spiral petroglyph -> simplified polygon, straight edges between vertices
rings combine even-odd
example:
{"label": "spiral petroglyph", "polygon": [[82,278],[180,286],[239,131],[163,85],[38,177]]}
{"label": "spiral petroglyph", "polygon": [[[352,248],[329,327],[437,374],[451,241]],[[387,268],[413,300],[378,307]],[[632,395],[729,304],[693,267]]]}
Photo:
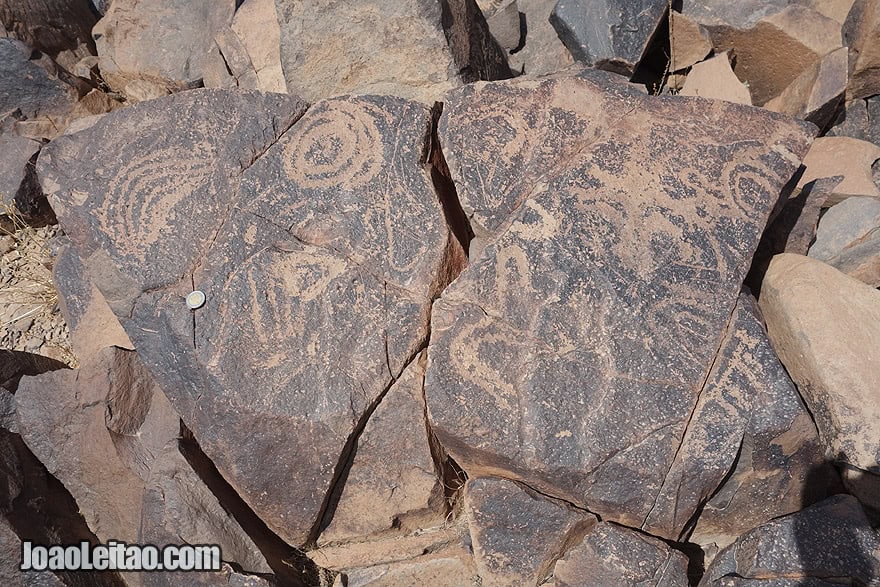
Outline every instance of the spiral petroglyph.
{"label": "spiral petroglyph", "polygon": [[307,114],[298,126],[290,132],[284,150],[284,169],[288,177],[304,189],[342,189],[352,191],[368,184],[378,176],[383,169],[382,135],[377,124],[384,115],[379,109],[355,102],[334,101],[323,103]]}

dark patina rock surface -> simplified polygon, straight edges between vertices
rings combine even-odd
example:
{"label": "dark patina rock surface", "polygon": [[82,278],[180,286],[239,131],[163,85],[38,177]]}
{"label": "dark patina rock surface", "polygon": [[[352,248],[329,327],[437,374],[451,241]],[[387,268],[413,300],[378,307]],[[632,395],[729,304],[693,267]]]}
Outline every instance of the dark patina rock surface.
{"label": "dark patina rock surface", "polygon": [[549,19],[562,41],[576,60],[588,65],[626,75],[632,75],[666,13],[668,4],[663,0],[560,0],[556,5]]}
{"label": "dark patina rock surface", "polygon": [[[638,527],[644,524],[680,451],[686,429],[723,342],[749,262],[771,210],[811,140],[814,128],[758,109],[696,99],[647,97],[599,72],[585,72],[574,77],[472,86],[451,92],[440,125],[440,138],[463,206],[485,248],[471,247],[472,263],[434,305],[426,394],[433,430],[455,460],[471,475],[500,474],[600,514],[604,519]],[[668,528],[669,535],[681,530],[682,519]]]}
{"label": "dark patina rock surface", "polygon": [[[431,300],[458,271],[464,257],[447,224],[425,163],[432,112],[426,106],[394,97],[349,97],[321,102],[308,110],[294,97],[203,90],[143,103],[103,118],[88,130],[56,140],[40,157],[41,178],[90,277],[123,324],[141,356],[207,455],[258,515],[286,541],[299,546],[314,538],[337,475],[350,457],[352,447],[379,400],[427,341]],[[183,300],[193,288],[206,292],[207,303],[193,314]],[[175,119],[174,127],[156,122]],[[121,153],[108,162],[106,152]]]}

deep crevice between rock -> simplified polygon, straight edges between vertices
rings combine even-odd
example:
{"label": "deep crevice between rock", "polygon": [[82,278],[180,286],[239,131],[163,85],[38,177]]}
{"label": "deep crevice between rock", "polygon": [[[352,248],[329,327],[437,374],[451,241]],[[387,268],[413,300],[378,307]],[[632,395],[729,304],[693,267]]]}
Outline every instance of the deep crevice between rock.
{"label": "deep crevice between rock", "polygon": [[192,433],[181,420],[181,437],[179,441],[179,448],[181,453],[201,480],[215,496],[221,505],[236,521],[259,549],[274,572],[277,584],[295,587],[308,587],[319,585],[323,570],[312,562],[303,552],[288,544],[268,527],[224,478],[210,459],[202,450]]}

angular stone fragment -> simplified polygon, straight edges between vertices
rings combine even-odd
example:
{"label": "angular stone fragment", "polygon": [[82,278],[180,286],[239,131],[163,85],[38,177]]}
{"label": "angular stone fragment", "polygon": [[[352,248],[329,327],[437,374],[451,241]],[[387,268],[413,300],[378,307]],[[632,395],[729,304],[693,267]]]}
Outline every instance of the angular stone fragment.
{"label": "angular stone fragment", "polygon": [[814,417],[828,456],[866,470],[877,470],[880,460],[880,371],[880,292],[815,259],[784,253],[773,259],[765,277],[760,303],[774,348],[793,379]]}
{"label": "angular stone fragment", "polygon": [[814,132],[806,126],[759,109],[691,98],[645,96],[601,72],[586,71],[575,77],[466,87],[449,94],[439,126],[440,139],[462,204],[476,235],[489,243],[434,305],[426,387],[429,417],[440,442],[470,475],[502,475],[618,522],[639,527],[650,511],[674,457],[724,335],[753,252],[782,187],[795,170]]}
{"label": "angular stone fragment", "polygon": [[57,59],[62,52],[68,52],[79,57],[83,57],[94,52],[94,44],[91,37],[91,30],[97,20],[92,10],[89,0],[0,0],[0,21],[12,35],[34,49],[47,54]]}
{"label": "angular stone fragment", "polygon": [[150,98],[202,85],[206,65],[214,48],[214,33],[231,25],[236,4],[235,0],[162,0],[147,2],[135,0],[114,0],[106,14],[95,26],[93,31],[103,79],[114,89],[124,94],[131,100]]}
{"label": "angular stone fragment", "polygon": [[844,136],[871,142],[880,146],[880,96],[875,96],[868,99],[857,99],[847,102],[844,109],[840,111],[838,117],[826,134],[826,136]]}
{"label": "angular stone fragment", "polygon": [[23,548],[21,540],[4,517],[0,514],[0,584],[7,586],[38,587],[65,587],[64,583],[51,571],[34,571],[24,572],[20,570]]}
{"label": "angular stone fragment", "polygon": [[681,12],[699,23],[716,27],[727,27],[741,29],[748,29],[753,27],[763,18],[777,13],[783,9],[789,4],[791,0],[742,0],[736,3],[732,3],[727,0],[682,0]]}
{"label": "angular stone fragment", "polygon": [[845,94],[848,82],[848,52],[844,46],[824,56],[816,63],[804,70],[781,94],[767,102],[764,107],[771,110],[807,120],[823,128],[830,122]]}
{"label": "angular stone fragment", "polygon": [[338,576],[333,587],[397,587],[403,585],[429,585],[439,587],[461,587],[481,584],[472,558],[466,548],[452,547],[436,552],[429,552],[414,559],[348,571],[343,575]]}
{"label": "angular stone fragment", "polygon": [[798,0],[798,3],[803,4],[819,12],[825,16],[834,20],[842,25],[844,24],[856,0]]}
{"label": "angular stone fragment", "polygon": [[598,68],[631,76],[642,58],[655,32],[665,17],[668,6],[663,0],[558,0],[550,19],[560,38],[576,61]]}
{"label": "angular stone fragment", "polygon": [[479,0],[477,4],[486,19],[490,32],[501,47],[507,52],[517,48],[520,44],[521,31],[519,11],[517,0]]}
{"label": "angular stone fragment", "polygon": [[[232,69],[231,73],[237,86],[243,89],[254,89],[270,92],[286,92],[286,84],[281,64],[280,49],[280,30],[274,0],[246,0],[236,11],[229,31],[222,30],[215,36],[222,62],[216,65]],[[206,78],[206,86],[210,86]]]}
{"label": "angular stone fragment", "polygon": [[409,366],[392,386],[368,422],[358,441],[356,454],[331,522],[319,539],[319,545],[365,537],[388,530],[399,529],[406,531],[417,530],[423,522],[433,522],[445,516],[445,501],[443,487],[434,468],[424,414],[425,410],[423,391],[424,356]]}
{"label": "angular stone fragment", "polygon": [[281,60],[289,91],[311,101],[346,93],[389,93],[432,103],[447,89],[472,81],[510,77],[504,53],[491,38],[488,27],[474,0],[452,0],[441,2],[425,2],[421,0],[362,0],[356,3],[315,0],[293,2],[275,0],[281,28]]}
{"label": "angular stone fragment", "polygon": [[112,346],[130,350],[134,348],[130,340],[100,292],[89,279],[81,260],[73,248],[68,245],[55,257],[53,271],[53,282],[59,293],[59,305],[70,333],[72,351],[81,363],[87,363],[102,350]]}
{"label": "angular stone fragment", "polygon": [[[41,172],[63,225],[92,279],[118,317],[150,370],[204,450],[227,480],[269,526],[292,545],[308,542],[371,411],[426,342],[431,301],[465,262],[459,245],[446,223],[425,159],[433,112],[426,106],[395,97],[347,97],[318,103],[303,116],[304,104],[292,97],[212,90],[195,90],[111,113],[83,132],[58,139],[40,157]],[[206,293],[206,304],[193,313],[183,301],[194,287]],[[108,161],[105,152],[132,152]],[[154,122],[171,118],[178,122],[169,128]]]}
{"label": "angular stone fragment", "polygon": [[[725,338],[696,407],[680,448],[643,528],[650,533],[679,540],[683,537],[676,534],[711,497],[715,501],[705,506],[698,522],[711,531],[716,542],[728,543],[744,532],[775,517],[800,510],[807,473],[825,460],[816,429],[793,384],[774,353],[763,327],[753,298],[745,293],[740,296]],[[736,464],[731,478],[719,489],[721,482]]]}
{"label": "angular stone fragment", "polygon": [[880,191],[873,181],[871,165],[880,159],[880,146],[864,141],[847,137],[820,137],[814,141],[803,162],[805,169],[797,184],[799,188],[818,178],[837,176],[843,176],[843,180],[837,187],[827,201],[827,205],[832,205],[852,196],[863,196],[880,197]]}
{"label": "angular stone fragment", "polygon": [[735,587],[757,585],[777,585],[781,587],[809,586],[822,587],[841,584],[873,585],[880,574],[880,558],[876,555],[880,547],[880,537],[871,527],[856,499],[850,496],[838,495],[797,513],[773,521],[752,530],[718,555],[708,569],[700,585],[707,587]]}
{"label": "angular stone fragment", "polygon": [[0,202],[7,204],[13,202],[16,195],[25,180],[26,174],[26,166],[34,154],[38,151],[41,146],[39,142],[31,139],[10,134],[0,134],[0,151],[3,155],[0,165]]}
{"label": "angular stone fragment", "polygon": [[831,207],[822,218],[817,231],[815,243],[810,247],[808,256],[820,260],[857,279],[874,287],[880,287],[880,199],[853,197]]}
{"label": "angular stone fragment", "polygon": [[544,498],[527,490],[513,482],[498,478],[482,477],[467,481],[464,493],[465,514],[468,519],[476,564],[484,587],[538,585],[549,575],[557,558],[582,539],[597,520],[590,514]]}
{"label": "angular stone fragment", "polygon": [[710,59],[694,65],[688,75],[679,95],[688,96],[695,96],[726,101],[752,106],[750,90],[739,80],[732,70],[728,53],[724,52]]}
{"label": "angular stone fragment", "polygon": [[[747,82],[755,105],[761,106],[781,93],[805,71],[826,55],[842,46],[841,27],[839,23],[805,6],[791,4],[781,11],[763,18],[752,27],[745,30],[727,27],[709,27],[716,51],[733,50],[737,58],[736,72],[739,78]],[[730,4],[734,9],[739,10],[739,4]]]}
{"label": "angular stone fragment", "polygon": [[553,580],[548,584],[553,587],[574,587],[584,585],[587,580],[592,587],[615,587],[623,585],[650,585],[658,587],[682,587],[687,585],[687,558],[682,554],[671,549],[662,542],[630,529],[603,521],[579,544],[566,553],[554,566]]}
{"label": "angular stone fragment", "polygon": [[704,59],[712,50],[712,43],[708,32],[700,25],[689,17],[679,12],[673,11],[670,14],[670,46],[671,56],[670,71],[679,71],[687,68]]}
{"label": "angular stone fragment", "polygon": [[134,353],[117,349],[105,349],[94,362],[77,371],[66,370],[22,380],[16,395],[18,425],[23,439],[34,453],[72,494],[88,524],[103,543],[111,540],[158,544],[220,544],[225,560],[234,561],[249,572],[272,572],[253,543],[203,484],[178,451],[179,419]]}
{"label": "angular stone fragment", "polygon": [[880,94],[880,44],[876,41],[880,33],[880,0],[856,0],[847,18],[844,28],[847,45],[850,50],[850,74],[851,82],[847,93],[849,99],[864,98]]}
{"label": "angular stone fragment", "polygon": [[19,109],[22,117],[31,119],[44,118],[54,122],[56,128],[61,129],[66,125],[66,118],[76,99],[76,93],[73,88],[55,78],[39,65],[29,60],[31,49],[17,40],[0,38],[0,115]]}
{"label": "angular stone fragment", "polygon": [[521,17],[525,24],[525,36],[520,41],[524,44],[520,50],[508,56],[509,67],[515,72],[533,76],[540,76],[558,72],[567,68],[573,64],[574,60],[559,38],[549,19],[557,0],[517,0],[517,4],[520,11]]}

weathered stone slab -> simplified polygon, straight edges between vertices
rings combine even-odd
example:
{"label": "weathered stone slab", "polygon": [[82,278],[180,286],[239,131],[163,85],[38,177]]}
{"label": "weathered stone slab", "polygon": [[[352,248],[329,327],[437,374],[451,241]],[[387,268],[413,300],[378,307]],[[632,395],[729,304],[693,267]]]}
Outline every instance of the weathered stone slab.
{"label": "weathered stone slab", "polygon": [[670,13],[670,71],[679,71],[687,68],[703,60],[713,50],[712,42],[707,30],[690,17],[679,12],[674,11]]}
{"label": "weathered stone slab", "polygon": [[831,207],[822,218],[817,231],[815,242],[810,248],[808,256],[824,262],[853,277],[874,287],[880,287],[880,199],[872,198],[852,197]]}
{"label": "weathered stone slab", "polygon": [[760,302],[773,346],[798,388],[816,421],[820,437],[829,457],[869,471],[880,471],[880,371],[876,367],[880,360],[880,292],[817,260],[797,255],[783,254],[774,258],[766,274]]}
{"label": "weathered stone slab", "polygon": [[612,81],[608,74],[587,71],[575,77],[465,87],[450,94],[440,125],[440,137],[463,207],[477,234],[489,243],[462,274],[434,305],[426,393],[433,430],[453,458],[471,475],[503,475],[622,523],[639,527],[649,513],[671,465],[720,346],[755,247],[780,192],[808,147],[813,128],[762,110],[692,98],[650,97]]}
{"label": "weathered stone slab", "polygon": [[90,0],[0,0],[0,21],[11,34],[32,48],[57,58],[61,52],[68,52],[74,56],[84,57],[94,51],[94,43],[91,37],[91,31],[97,20],[95,15],[91,9]]}
{"label": "weathered stone slab", "polygon": [[315,0],[293,2],[275,0],[281,29],[281,60],[289,91],[311,101],[346,93],[388,93],[433,103],[445,90],[481,79],[501,79],[510,75],[504,54],[491,37],[487,25],[474,0],[452,0],[441,2],[426,2],[422,0],[362,0],[356,3]]}
{"label": "weathered stone slab", "polygon": [[356,454],[331,521],[319,538],[318,545],[363,538],[394,529],[405,532],[417,531],[424,523],[436,523],[444,518],[446,506],[443,487],[435,469],[426,427],[423,387],[425,357],[423,353],[403,373],[391,387],[379,406],[370,418],[358,441]]}
{"label": "weathered stone slab", "polygon": [[873,183],[872,166],[880,157],[880,146],[864,141],[847,137],[831,137],[821,137],[815,140],[803,162],[805,169],[798,182],[798,187],[801,188],[815,179],[840,175],[844,177],[827,201],[828,207],[852,196],[861,196],[880,197],[880,188]]}
{"label": "weathered stone slab", "polygon": [[661,541],[629,529],[602,521],[580,544],[573,548],[556,563],[552,582],[548,584],[553,587],[573,587],[584,585],[587,580],[592,587],[615,587],[623,585],[669,587],[682,587],[687,585],[687,558],[682,554],[671,549]]}
{"label": "weathered stone slab", "polygon": [[850,12],[844,25],[844,31],[846,43],[850,50],[850,72],[851,84],[847,91],[848,99],[865,98],[880,94],[880,47],[877,42],[877,38],[880,33],[880,3],[876,0],[856,0]]}
{"label": "weathered stone slab", "polygon": [[468,520],[476,564],[484,587],[538,585],[549,575],[556,560],[572,546],[580,541],[596,522],[595,516],[547,499],[528,491],[514,482],[492,477],[481,477],[467,481],[464,492],[465,514]]}
{"label": "weathered stone slab", "polygon": [[682,0],[682,13],[702,24],[714,26],[723,26],[741,29],[747,29],[752,27],[763,18],[777,13],[783,9],[789,4],[791,0],[743,0],[735,4],[724,0]]}
{"label": "weathered stone slab", "polygon": [[215,33],[230,26],[236,6],[235,0],[165,0],[146,2],[135,0],[114,0],[104,16],[95,26],[93,31],[103,79],[114,89],[124,94],[129,100],[136,101],[159,97],[168,93],[201,86],[205,71],[212,57],[211,51],[216,49],[214,42]]}
{"label": "weathered stone slab", "polygon": [[513,72],[534,76],[540,76],[559,72],[573,65],[574,61],[569,52],[559,38],[549,19],[557,0],[516,0],[521,17],[525,24],[525,36],[521,40],[524,46],[518,51],[508,56],[508,62]]}
{"label": "weathered stone slab", "polygon": [[696,96],[713,99],[718,99],[740,104],[752,105],[751,96],[748,88],[735,75],[730,64],[730,56],[726,51],[705,61],[695,64],[688,75],[680,92],[681,96]]}
{"label": "weathered stone slab", "polygon": [[[703,507],[698,523],[722,536],[715,540],[730,542],[744,532],[771,519],[800,509],[808,471],[824,463],[824,452],[820,445],[816,429],[793,384],[775,354],[761,322],[755,301],[748,293],[742,293],[739,299],[724,340],[695,409],[679,450],[643,528],[653,534],[679,540],[684,537],[675,534]],[[719,489],[720,482],[731,473],[732,477]],[[711,496],[714,503],[704,506]]]}
{"label": "weathered stone slab", "polygon": [[6,204],[11,203],[26,177],[26,166],[31,158],[40,148],[40,143],[31,139],[8,134],[0,134],[0,150],[3,154],[3,158],[0,164],[0,202]]}
{"label": "weathered stone slab", "polygon": [[830,122],[842,101],[848,85],[848,51],[844,46],[824,56],[820,60],[804,70],[781,94],[767,102],[764,107],[771,110],[807,120],[823,128]]}
{"label": "weathered stone slab", "polygon": [[584,64],[630,76],[642,58],[656,30],[666,15],[668,4],[661,0],[558,0],[550,19],[560,38],[574,58]]}
{"label": "weathered stone slab", "polygon": [[[150,370],[207,455],[260,517],[290,544],[304,545],[324,515],[325,501],[376,403],[426,342],[430,302],[461,267],[463,255],[446,222],[425,161],[433,112],[421,104],[394,97],[350,97],[320,102],[301,118],[302,102],[286,96],[202,90],[142,104],[107,115],[86,131],[59,139],[43,152],[40,171],[64,226],[94,282],[118,317]],[[206,293],[207,304],[193,313],[183,301],[194,287]],[[107,162],[105,152],[132,152]],[[155,124],[170,117],[178,122],[173,126]]]}
{"label": "weathered stone slab", "polygon": [[4,517],[0,514],[0,584],[9,586],[34,587],[65,587],[65,584],[50,571],[24,572],[20,570],[23,548],[20,539]]}
{"label": "weathered stone slab", "polygon": [[460,544],[439,551],[427,552],[417,558],[381,565],[376,565],[361,569],[353,569],[337,577],[334,587],[396,587],[402,585],[429,585],[439,587],[457,587],[473,585],[480,585],[480,578],[477,573],[473,559],[467,549]]}
{"label": "weathered stone slab", "polygon": [[880,574],[880,560],[876,557],[880,544],[880,536],[872,529],[856,498],[845,495],[838,495],[797,513],[772,521],[749,532],[719,554],[708,569],[700,585],[707,587],[713,586],[736,587],[751,585],[770,585],[783,587],[808,586],[825,586],[842,584],[871,585]]}
{"label": "weathered stone slab", "polygon": [[19,109],[23,118],[45,117],[57,121],[57,127],[61,128],[65,127],[66,117],[76,99],[76,94],[72,87],[52,76],[39,65],[29,60],[31,49],[15,39],[0,38],[0,115]]}

